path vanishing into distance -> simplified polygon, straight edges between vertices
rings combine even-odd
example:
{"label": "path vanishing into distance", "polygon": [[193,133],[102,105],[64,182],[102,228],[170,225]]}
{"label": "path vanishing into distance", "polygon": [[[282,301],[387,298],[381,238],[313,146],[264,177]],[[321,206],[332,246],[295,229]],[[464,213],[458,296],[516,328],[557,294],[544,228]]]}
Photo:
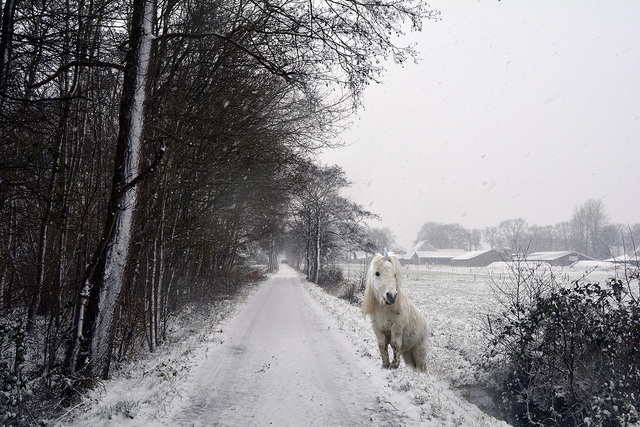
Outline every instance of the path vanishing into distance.
{"label": "path vanishing into distance", "polygon": [[289,266],[282,264],[279,272],[263,283],[222,331],[222,343],[210,349],[206,359],[191,372],[193,387],[184,394],[166,421],[170,425],[198,426],[223,425],[372,425],[412,425],[420,422],[415,411],[402,410],[413,406],[406,397],[390,392],[377,361],[357,355],[356,349],[342,334],[332,318],[306,291],[299,275]]}

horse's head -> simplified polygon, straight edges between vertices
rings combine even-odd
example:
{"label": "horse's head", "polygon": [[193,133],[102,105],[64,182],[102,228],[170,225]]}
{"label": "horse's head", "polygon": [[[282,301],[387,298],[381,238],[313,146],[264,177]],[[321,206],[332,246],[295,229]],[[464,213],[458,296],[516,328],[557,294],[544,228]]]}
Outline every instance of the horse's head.
{"label": "horse's head", "polygon": [[376,254],[373,258],[369,267],[368,274],[368,284],[371,288],[378,302],[382,304],[392,305],[397,301],[400,289],[401,278],[400,263],[395,257],[389,256],[385,248],[385,255]]}

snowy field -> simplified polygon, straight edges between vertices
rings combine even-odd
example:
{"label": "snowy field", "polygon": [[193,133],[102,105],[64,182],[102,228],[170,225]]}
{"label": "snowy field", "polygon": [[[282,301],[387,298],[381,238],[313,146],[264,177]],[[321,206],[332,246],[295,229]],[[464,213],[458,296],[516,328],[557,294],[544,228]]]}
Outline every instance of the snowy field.
{"label": "snowy field", "polygon": [[[478,381],[476,368],[486,347],[483,331],[483,317],[497,308],[491,292],[491,282],[508,274],[499,265],[492,268],[407,268],[404,272],[404,288],[406,293],[423,312],[432,330],[428,375],[420,374],[401,365],[401,369],[388,371],[378,367],[380,362],[376,341],[368,320],[363,318],[359,308],[329,294],[312,284],[300,280],[311,298],[323,308],[326,322],[331,322],[351,344],[358,358],[361,371],[368,372],[385,384],[390,410],[413,414],[406,424],[433,425],[507,425],[484,413],[463,396],[472,396],[472,401],[481,401],[484,396],[476,394]],[[171,425],[168,421],[183,402],[188,391],[195,387],[198,380],[193,373],[225,339],[223,331],[260,287],[255,285],[233,300],[227,300],[206,309],[188,310],[175,320],[170,336],[171,340],[152,355],[120,369],[111,380],[101,383],[64,417],[49,421],[56,425]],[[575,269],[565,269],[553,273],[573,278],[581,277],[587,270],[580,266]],[[603,281],[613,273],[602,268],[590,274],[591,281]],[[363,267],[353,265],[344,267],[350,275],[357,275]],[[362,424],[371,424],[367,419]]]}

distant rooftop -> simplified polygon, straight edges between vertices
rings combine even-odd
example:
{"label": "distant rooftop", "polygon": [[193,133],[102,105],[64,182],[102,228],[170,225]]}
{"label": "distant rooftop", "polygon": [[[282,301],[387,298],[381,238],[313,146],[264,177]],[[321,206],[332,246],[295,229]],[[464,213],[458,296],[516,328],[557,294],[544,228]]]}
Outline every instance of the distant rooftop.
{"label": "distant rooftop", "polygon": [[536,252],[526,255],[525,259],[528,261],[551,261],[573,254],[589,259],[591,258],[583,254],[573,251],[552,251],[550,252]]}
{"label": "distant rooftop", "polygon": [[454,260],[468,260],[492,251],[494,249],[487,249],[489,250],[471,251],[467,252],[461,255],[455,257]]}

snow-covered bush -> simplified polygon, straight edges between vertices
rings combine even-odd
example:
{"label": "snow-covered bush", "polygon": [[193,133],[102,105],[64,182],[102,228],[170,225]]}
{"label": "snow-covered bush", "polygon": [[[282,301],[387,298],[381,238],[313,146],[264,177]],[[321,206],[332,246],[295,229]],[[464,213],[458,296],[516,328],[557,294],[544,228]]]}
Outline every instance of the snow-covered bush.
{"label": "snow-covered bush", "polygon": [[538,294],[528,303],[514,303],[503,313],[490,319],[492,337],[489,358],[498,391],[505,409],[514,417],[514,422],[526,425],[624,425],[638,421],[638,391],[640,387],[640,305],[637,296],[620,279],[609,279],[605,285],[578,280],[569,286],[555,286],[546,292]]}
{"label": "snow-covered bush", "polygon": [[99,411],[102,418],[110,420],[116,419],[119,417],[126,419],[134,419],[137,414],[139,406],[139,402],[130,399],[126,399],[117,402],[111,405],[108,405]]}

